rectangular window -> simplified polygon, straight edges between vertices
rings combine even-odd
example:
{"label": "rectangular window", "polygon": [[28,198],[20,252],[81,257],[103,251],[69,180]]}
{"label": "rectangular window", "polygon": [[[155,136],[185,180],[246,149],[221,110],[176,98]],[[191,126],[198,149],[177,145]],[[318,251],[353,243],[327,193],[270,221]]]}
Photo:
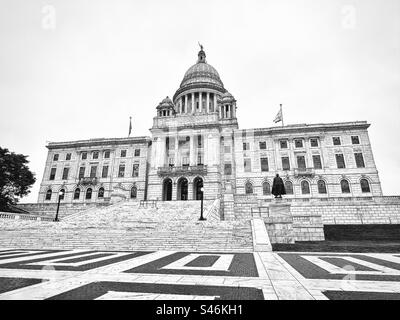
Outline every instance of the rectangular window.
{"label": "rectangular window", "polygon": [[281,158],[282,162],[282,169],[286,171],[289,170],[290,170],[290,164],[289,157],[283,157]]}
{"label": "rectangular window", "polygon": [[87,158],[87,152],[83,152],[82,155],[82,160],[86,160]]}
{"label": "rectangular window", "polygon": [[311,147],[318,147],[318,139],[314,138],[312,138],[311,140],[310,138],[310,143]]}
{"label": "rectangular window", "polygon": [[71,153],[67,153],[66,156],[66,160],[71,160]]}
{"label": "rectangular window", "polygon": [[63,180],[67,180],[68,178],[69,170],[70,169],[66,167],[66,168],[63,169],[63,174],[62,178]]}
{"label": "rectangular window", "polygon": [[232,175],[232,167],[231,163],[225,163],[224,166],[224,174],[227,175]]}
{"label": "rectangular window", "polygon": [[135,149],[134,154],[135,157],[139,157],[140,155],[140,149]]}
{"label": "rectangular window", "polygon": [[202,148],[202,136],[200,135],[199,134],[197,140],[198,144],[198,148]]}
{"label": "rectangular window", "polygon": [[110,158],[110,150],[109,152],[108,150],[104,152],[104,158],[106,159]]}
{"label": "rectangular window", "polygon": [[303,140],[301,139],[296,139],[295,142],[295,147],[298,148],[303,148]]}
{"label": "rectangular window", "polygon": [[230,153],[231,151],[231,147],[229,145],[225,145],[227,146],[224,146],[224,153]]}
{"label": "rectangular window", "polygon": [[355,159],[357,168],[365,168],[365,164],[364,160],[363,155],[362,153],[355,153],[354,156],[355,154]]}
{"label": "rectangular window", "polygon": [[203,157],[201,153],[200,155],[199,153],[198,158],[197,164],[199,165],[203,165]]}
{"label": "rectangular window", "polygon": [[124,177],[125,173],[125,165],[121,165],[119,166],[118,177]]}
{"label": "rectangular window", "polygon": [[250,150],[249,143],[248,142],[244,142],[243,145],[243,150]]}
{"label": "rectangular window", "polygon": [[320,155],[313,155],[313,159],[314,169],[322,169],[322,164]]}
{"label": "rectangular window", "polygon": [[90,173],[90,178],[95,178],[96,176],[97,170],[97,166],[91,166]]}
{"label": "rectangular window", "polygon": [[261,165],[261,171],[264,172],[268,172],[269,170],[268,158],[262,158],[260,159]]}
{"label": "rectangular window", "polygon": [[305,156],[297,156],[297,164],[299,169],[306,169],[306,165]]}
{"label": "rectangular window", "polygon": [[80,167],[79,170],[79,174],[78,178],[80,179],[84,178],[85,172],[85,167]]}
{"label": "rectangular window", "polygon": [[333,137],[333,145],[341,145],[341,141],[340,137]]}
{"label": "rectangular window", "polygon": [[59,154],[54,154],[53,159],[53,161],[58,161],[59,157]]}
{"label": "rectangular window", "polygon": [[122,157],[126,157],[127,151],[128,150],[121,150],[120,156]]}
{"label": "rectangular window", "polygon": [[283,149],[287,149],[288,147],[288,141],[286,140],[281,140],[280,143],[280,148]]}
{"label": "rectangular window", "polygon": [[133,167],[132,173],[132,177],[138,177],[139,175],[139,164],[134,164]]}
{"label": "rectangular window", "polygon": [[51,170],[49,180],[55,180],[56,170],[56,168],[51,168]]}
{"label": "rectangular window", "polygon": [[265,150],[266,148],[266,142],[265,141],[261,141],[260,140],[259,145],[260,150]]}
{"label": "rectangular window", "polygon": [[172,157],[168,158],[169,167],[174,167],[174,159],[175,158]]}
{"label": "rectangular window", "polygon": [[92,159],[98,159],[99,157],[99,152],[98,151],[94,151],[92,155]]}
{"label": "rectangular window", "polygon": [[251,159],[244,159],[244,171],[247,172],[251,172]]}
{"label": "rectangular window", "polygon": [[185,166],[189,166],[189,158],[187,157],[183,157],[182,161],[182,165]]}
{"label": "rectangular window", "polygon": [[107,178],[108,174],[108,171],[109,167],[107,166],[103,166],[102,171],[102,178]]}
{"label": "rectangular window", "polygon": [[360,141],[358,136],[353,136],[351,137],[352,143],[353,145],[357,145],[360,144]]}
{"label": "rectangular window", "polygon": [[337,167],[340,168],[346,168],[344,159],[344,155],[342,154],[336,154],[335,157],[336,157]]}

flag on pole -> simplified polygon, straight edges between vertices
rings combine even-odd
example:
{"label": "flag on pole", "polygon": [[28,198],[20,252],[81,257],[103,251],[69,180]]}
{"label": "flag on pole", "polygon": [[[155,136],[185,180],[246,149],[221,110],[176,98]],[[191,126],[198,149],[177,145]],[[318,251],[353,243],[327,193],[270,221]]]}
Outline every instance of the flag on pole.
{"label": "flag on pole", "polygon": [[282,121],[283,124],[283,118],[282,109],[282,105],[280,105],[280,109],[278,113],[273,121],[274,123],[278,123],[278,122]]}
{"label": "flag on pole", "polygon": [[129,131],[128,138],[130,136],[132,129],[131,117],[132,118],[131,116],[130,119]]}

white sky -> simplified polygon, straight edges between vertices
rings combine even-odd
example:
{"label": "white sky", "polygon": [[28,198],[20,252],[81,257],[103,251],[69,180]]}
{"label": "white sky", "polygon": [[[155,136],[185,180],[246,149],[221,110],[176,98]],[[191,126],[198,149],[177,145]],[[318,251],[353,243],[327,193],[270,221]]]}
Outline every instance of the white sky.
{"label": "white sky", "polygon": [[[36,173],[37,181],[30,195],[21,202],[36,202],[47,154],[46,141],[64,141],[91,138],[127,136],[130,114],[133,118],[133,135],[148,135],[157,104],[167,95],[171,97],[178,88],[185,72],[197,60],[198,40],[204,45],[208,62],[217,69],[225,86],[237,99],[239,128],[270,127],[281,102],[284,106],[285,124],[366,120],[372,124],[369,133],[384,192],[388,195],[400,194],[400,152],[399,148],[400,100],[400,0],[261,0],[257,1],[207,0],[198,1],[66,0],[0,0],[0,145],[18,153],[29,155],[31,169]],[[55,21],[50,15],[55,9]]]}

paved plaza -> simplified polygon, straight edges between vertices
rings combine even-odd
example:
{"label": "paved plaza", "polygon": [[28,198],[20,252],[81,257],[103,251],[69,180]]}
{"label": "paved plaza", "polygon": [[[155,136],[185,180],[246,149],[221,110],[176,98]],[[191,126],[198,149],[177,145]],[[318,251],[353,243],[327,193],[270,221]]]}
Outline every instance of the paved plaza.
{"label": "paved plaza", "polygon": [[158,251],[150,252],[138,251],[134,252],[124,251],[62,250],[33,250],[10,248],[1,248],[0,253],[0,300],[19,299],[81,299],[90,300],[94,299],[160,300],[299,300],[400,299],[400,254],[354,253],[248,252],[234,253]]}

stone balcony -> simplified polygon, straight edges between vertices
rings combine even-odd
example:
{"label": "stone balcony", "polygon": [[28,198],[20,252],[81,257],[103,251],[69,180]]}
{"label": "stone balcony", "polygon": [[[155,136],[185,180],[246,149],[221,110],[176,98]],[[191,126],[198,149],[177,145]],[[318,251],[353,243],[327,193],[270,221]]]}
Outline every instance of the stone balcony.
{"label": "stone balcony", "polygon": [[194,166],[184,166],[174,167],[176,166],[159,167],[157,171],[158,175],[163,176],[184,175],[193,175],[200,174],[202,175],[207,174],[207,166],[205,165],[196,165]]}
{"label": "stone balcony", "polygon": [[98,178],[94,177],[95,178],[87,177],[82,177],[84,178],[79,178],[79,184],[82,185],[96,185],[98,182]]}
{"label": "stone balcony", "polygon": [[313,177],[315,174],[315,169],[313,168],[295,168],[294,171],[294,175],[297,177],[302,177],[300,176],[309,177]]}

